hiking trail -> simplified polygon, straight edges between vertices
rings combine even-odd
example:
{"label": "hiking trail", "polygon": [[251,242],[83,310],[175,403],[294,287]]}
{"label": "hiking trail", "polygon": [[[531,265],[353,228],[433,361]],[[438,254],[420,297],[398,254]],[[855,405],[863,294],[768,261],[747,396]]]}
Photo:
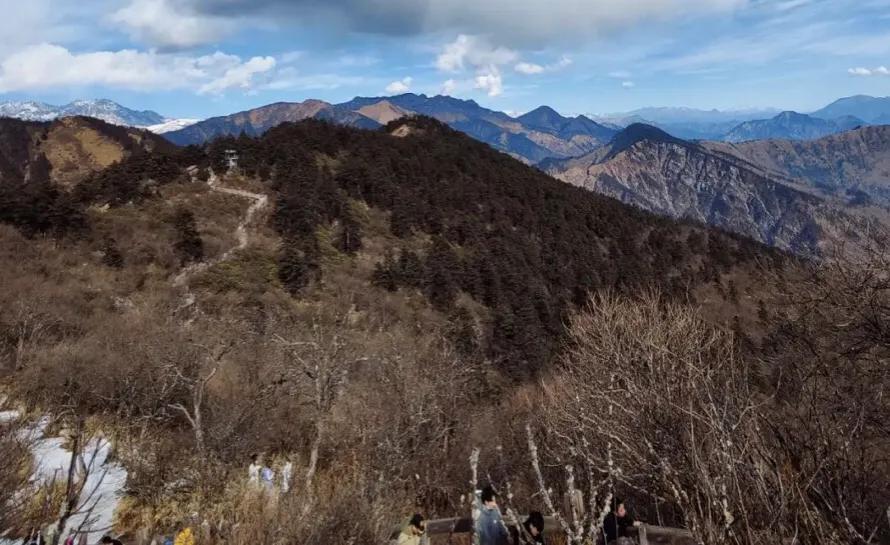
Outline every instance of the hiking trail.
{"label": "hiking trail", "polygon": [[[234,234],[237,241],[236,245],[213,259],[207,259],[184,267],[173,279],[173,286],[183,286],[189,278],[213,266],[228,260],[236,251],[244,249],[249,243],[247,227],[257,213],[268,205],[268,196],[264,194],[226,187],[219,185],[219,177],[211,170],[207,184],[212,191],[246,198],[254,201],[248,208],[235,230]],[[186,297],[187,306],[193,298],[189,292]]]}

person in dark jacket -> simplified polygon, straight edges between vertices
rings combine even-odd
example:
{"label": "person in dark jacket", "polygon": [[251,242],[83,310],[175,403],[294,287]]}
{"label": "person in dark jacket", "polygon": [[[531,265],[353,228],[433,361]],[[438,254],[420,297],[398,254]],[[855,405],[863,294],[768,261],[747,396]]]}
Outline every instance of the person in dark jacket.
{"label": "person in dark jacket", "polygon": [[544,530],[544,518],[541,512],[536,511],[532,511],[526,520],[523,524],[523,531],[521,536],[514,536],[514,541],[516,544],[529,545],[544,545],[544,540],[543,536]]}
{"label": "person in dark jacket", "polygon": [[479,537],[479,541],[480,545],[508,545],[508,537],[507,530],[498,507],[494,490],[491,486],[487,486],[479,493],[478,500],[481,505],[479,507],[479,518],[476,522],[475,532]]}
{"label": "person in dark jacket", "polygon": [[101,538],[100,543],[104,545],[123,545],[121,541],[115,539],[108,535],[106,535]]}
{"label": "person in dark jacket", "polygon": [[619,538],[628,538],[628,528],[636,525],[633,518],[627,511],[622,499],[614,498],[609,512],[604,519],[603,524],[603,531],[606,543],[609,544],[619,542]]}

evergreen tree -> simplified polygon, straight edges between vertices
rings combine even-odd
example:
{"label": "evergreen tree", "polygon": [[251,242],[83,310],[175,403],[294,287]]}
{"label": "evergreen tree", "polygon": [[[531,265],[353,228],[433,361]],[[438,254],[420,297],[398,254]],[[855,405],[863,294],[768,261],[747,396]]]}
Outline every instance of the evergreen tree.
{"label": "evergreen tree", "polygon": [[362,245],[363,225],[366,219],[362,204],[356,201],[349,200],[341,220],[341,227],[338,247],[341,251],[351,254],[356,252],[361,249]]}
{"label": "evergreen tree", "polygon": [[107,266],[112,268],[119,269],[123,268],[124,260],[123,256],[118,248],[115,240],[111,237],[106,237],[103,243],[102,250],[102,263]]}
{"label": "evergreen tree", "polygon": [[458,265],[458,261],[449,243],[440,237],[435,236],[427,257],[425,271],[425,282],[427,294],[434,308],[441,311],[445,311],[451,308],[458,292],[458,288],[456,280]]}
{"label": "evergreen tree", "polygon": [[291,294],[295,294],[310,283],[310,281],[317,277],[319,269],[317,243],[314,238],[307,239],[292,239],[285,242],[280,249],[278,259],[278,276],[283,285]]}
{"label": "evergreen tree", "polygon": [[191,262],[200,261],[204,256],[203,242],[197,229],[196,222],[193,214],[190,210],[183,208],[178,208],[174,214],[172,221],[175,230],[177,234],[177,239],[174,244],[174,247],[181,263],[184,264]]}

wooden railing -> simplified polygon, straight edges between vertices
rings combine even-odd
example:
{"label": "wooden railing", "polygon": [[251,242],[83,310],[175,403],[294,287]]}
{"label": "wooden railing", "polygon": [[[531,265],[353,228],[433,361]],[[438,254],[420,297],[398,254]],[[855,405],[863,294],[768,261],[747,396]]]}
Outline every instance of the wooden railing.
{"label": "wooden railing", "polygon": [[[447,518],[426,521],[426,535],[428,545],[470,545],[472,541],[473,524],[471,518]],[[692,535],[688,530],[644,524],[629,529],[630,537],[641,545],[696,545]],[[552,517],[545,517],[545,540],[548,545],[567,545],[565,536],[558,524]],[[393,540],[397,539],[399,530],[395,530],[391,536]]]}

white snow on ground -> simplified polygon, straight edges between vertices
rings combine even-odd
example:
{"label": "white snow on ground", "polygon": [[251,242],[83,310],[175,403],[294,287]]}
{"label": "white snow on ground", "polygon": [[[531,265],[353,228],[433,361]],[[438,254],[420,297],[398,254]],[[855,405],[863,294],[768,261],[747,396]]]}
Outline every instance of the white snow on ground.
{"label": "white snow on ground", "polygon": [[157,134],[160,134],[181,129],[201,121],[200,119],[182,118],[184,119],[167,119],[162,123],[143,127],[148,130]]}
{"label": "white snow on ground", "polygon": [[[67,535],[68,530],[77,530],[89,532],[89,542],[95,542],[105,533],[109,533],[113,523],[114,513],[123,494],[127,476],[126,470],[116,462],[108,460],[112,445],[106,438],[98,436],[89,440],[77,465],[77,474],[82,476],[85,471],[89,471],[79,505],[84,507],[68,520],[62,535]],[[54,480],[64,482],[67,476],[72,452],[65,447],[66,440],[61,437],[42,437],[49,421],[43,419],[27,431],[35,439],[32,451],[35,466],[33,480],[46,482]],[[0,412],[0,422],[9,422],[19,417],[18,411],[9,410]],[[13,544],[8,540],[0,539],[0,545]]]}

